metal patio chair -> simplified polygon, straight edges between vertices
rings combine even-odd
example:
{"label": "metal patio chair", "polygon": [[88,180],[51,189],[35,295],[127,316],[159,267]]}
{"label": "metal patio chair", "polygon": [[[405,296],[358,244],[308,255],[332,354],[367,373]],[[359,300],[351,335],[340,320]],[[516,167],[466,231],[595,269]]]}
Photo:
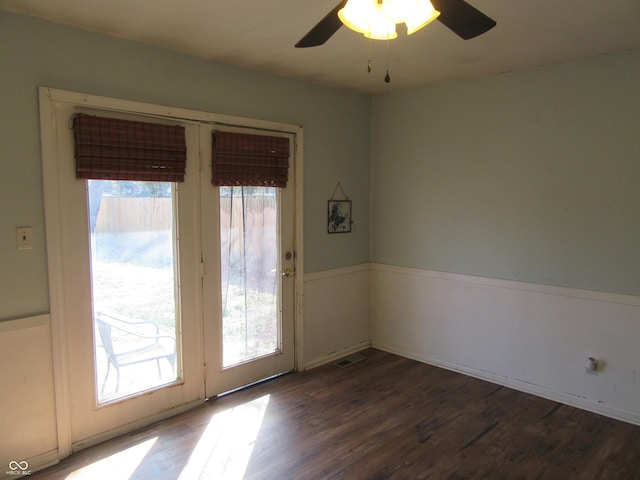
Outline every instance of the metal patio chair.
{"label": "metal patio chair", "polygon": [[99,335],[108,359],[107,370],[101,389],[101,393],[103,392],[109,377],[111,366],[115,368],[117,377],[116,384],[116,393],[120,385],[120,368],[132,365],[153,361],[157,363],[159,377],[161,374],[161,359],[167,359],[174,373],[176,365],[175,336],[161,334],[159,326],[155,322],[133,320],[115,314],[102,311],[95,312],[95,318]]}

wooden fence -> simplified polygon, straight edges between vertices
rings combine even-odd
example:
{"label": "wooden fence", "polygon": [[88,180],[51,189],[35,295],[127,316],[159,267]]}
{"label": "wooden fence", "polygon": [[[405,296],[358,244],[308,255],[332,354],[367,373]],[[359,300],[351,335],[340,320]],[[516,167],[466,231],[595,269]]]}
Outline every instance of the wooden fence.
{"label": "wooden fence", "polygon": [[172,199],[165,197],[105,197],[101,200],[99,212],[96,223],[95,233],[127,233],[147,231],[155,231],[172,230]]}
{"label": "wooden fence", "polygon": [[[172,223],[172,199],[164,197],[102,197],[96,227],[96,233],[126,233],[138,231],[161,230],[171,229]],[[266,224],[276,221],[276,199],[272,197],[246,197],[245,202],[246,207],[245,218],[255,223],[259,222]],[[228,225],[232,202],[229,197],[220,198],[221,224]],[[242,203],[236,199],[233,203],[233,216],[238,219],[242,214]],[[264,210],[265,218],[260,218],[259,212]]]}

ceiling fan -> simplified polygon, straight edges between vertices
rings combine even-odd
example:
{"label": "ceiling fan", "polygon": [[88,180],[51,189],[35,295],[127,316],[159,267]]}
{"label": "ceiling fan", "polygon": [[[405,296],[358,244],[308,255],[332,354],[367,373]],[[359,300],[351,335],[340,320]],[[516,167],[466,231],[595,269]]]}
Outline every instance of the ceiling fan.
{"label": "ceiling fan", "polygon": [[[495,21],[463,0],[431,0],[433,7],[440,12],[438,20],[464,40],[471,39],[488,31],[496,25]],[[319,46],[323,44],[333,36],[343,24],[337,13],[345,6],[348,0],[343,0],[334,8],[301,39],[295,44],[295,48],[305,48]]]}

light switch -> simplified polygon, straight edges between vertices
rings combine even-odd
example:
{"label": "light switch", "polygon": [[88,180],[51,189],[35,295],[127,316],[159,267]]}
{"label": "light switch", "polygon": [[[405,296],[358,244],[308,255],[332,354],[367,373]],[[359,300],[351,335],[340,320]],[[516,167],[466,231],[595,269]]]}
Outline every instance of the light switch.
{"label": "light switch", "polygon": [[16,231],[17,247],[21,250],[32,249],[32,227],[17,227]]}

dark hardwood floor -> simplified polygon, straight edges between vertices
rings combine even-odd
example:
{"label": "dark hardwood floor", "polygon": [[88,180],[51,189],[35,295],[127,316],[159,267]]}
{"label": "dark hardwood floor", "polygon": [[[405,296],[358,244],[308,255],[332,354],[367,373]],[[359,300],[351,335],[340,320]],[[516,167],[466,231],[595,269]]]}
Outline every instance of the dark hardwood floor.
{"label": "dark hardwood floor", "polygon": [[73,455],[56,466],[30,477],[38,480],[71,479],[221,479],[423,479],[640,479],[640,427],[639,427],[373,349],[362,352],[368,359],[343,369],[330,364],[307,372],[290,374],[211,401],[197,409]]}

